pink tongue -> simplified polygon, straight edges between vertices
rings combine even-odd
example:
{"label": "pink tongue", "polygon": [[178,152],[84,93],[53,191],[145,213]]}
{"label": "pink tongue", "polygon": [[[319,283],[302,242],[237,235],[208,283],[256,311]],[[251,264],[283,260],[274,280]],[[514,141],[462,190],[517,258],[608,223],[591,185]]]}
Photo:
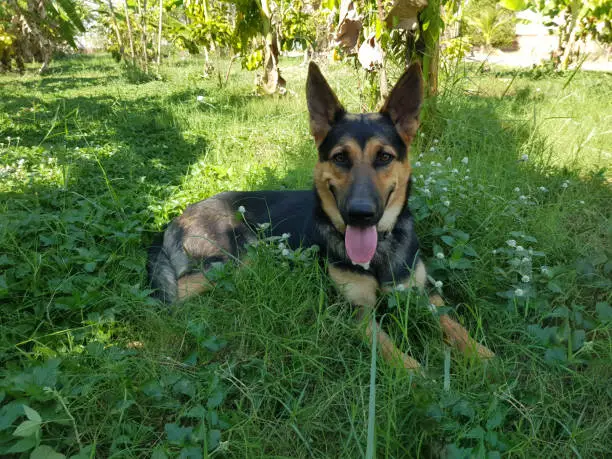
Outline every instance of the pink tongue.
{"label": "pink tongue", "polygon": [[377,245],[377,234],[376,227],[372,226],[365,228],[360,228],[351,226],[347,226],[345,234],[345,245],[348,256],[353,263],[365,264],[370,262],[375,253]]}

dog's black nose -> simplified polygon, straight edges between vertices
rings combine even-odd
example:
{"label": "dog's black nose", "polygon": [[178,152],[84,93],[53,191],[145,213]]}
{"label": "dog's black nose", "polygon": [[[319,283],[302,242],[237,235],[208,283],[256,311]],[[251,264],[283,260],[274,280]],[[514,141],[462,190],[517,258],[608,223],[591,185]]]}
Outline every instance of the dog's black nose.
{"label": "dog's black nose", "polygon": [[372,224],[376,213],[376,206],[374,202],[364,199],[352,199],[348,204],[347,208],[349,220],[348,224]]}

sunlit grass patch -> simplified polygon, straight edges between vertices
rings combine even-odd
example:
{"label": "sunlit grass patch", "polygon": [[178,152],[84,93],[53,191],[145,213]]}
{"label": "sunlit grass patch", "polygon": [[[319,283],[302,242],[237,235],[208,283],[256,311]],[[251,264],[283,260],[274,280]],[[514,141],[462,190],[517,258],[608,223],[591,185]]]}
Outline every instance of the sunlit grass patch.
{"label": "sunlit grass patch", "polygon": [[[253,74],[234,68],[226,85],[202,77],[202,62],[186,60],[160,68],[163,79],[131,84],[107,55],[57,60],[47,76],[0,75],[0,454],[27,454],[40,444],[65,454],[125,457],[226,455],[233,457],[359,457],[366,452],[370,387],[370,350],[353,321],[351,309],[335,291],[313,252],[292,250],[281,240],[270,240],[252,248],[248,265],[228,265],[214,273],[216,287],[208,294],[168,309],[149,298],[145,270],[146,248],[156,232],[191,203],[228,189],[309,189],[316,152],[309,135],[303,87],[306,70],[297,62],[287,61],[288,95],[262,99],[252,91]],[[498,355],[486,364],[447,350],[430,309],[414,291],[396,291],[381,298],[378,315],[399,346],[423,364],[425,378],[379,364],[376,372],[375,436],[377,457],[605,456],[612,447],[609,437],[612,401],[609,393],[611,313],[610,194],[607,167],[607,76],[580,72],[564,90],[561,76],[519,75],[508,90],[504,74],[467,71],[466,79],[451,79],[426,117],[412,150],[413,180],[411,204],[430,276],[449,306],[440,312],[452,315]],[[355,85],[360,73],[344,65],[332,64],[324,70],[341,99],[354,111],[363,103]],[[228,62],[219,62],[216,67],[224,76]]]}

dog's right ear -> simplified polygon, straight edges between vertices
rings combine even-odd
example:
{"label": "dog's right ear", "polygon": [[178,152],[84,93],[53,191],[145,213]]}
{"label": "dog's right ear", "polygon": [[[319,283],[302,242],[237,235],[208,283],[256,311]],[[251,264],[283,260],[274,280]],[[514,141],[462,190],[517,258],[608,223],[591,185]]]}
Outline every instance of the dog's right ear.
{"label": "dog's right ear", "polygon": [[310,118],[310,127],[311,133],[314,138],[317,147],[322,143],[333,125],[346,111],[339,102],[333,91],[323,76],[317,65],[312,61],[309,66],[306,90],[307,102]]}

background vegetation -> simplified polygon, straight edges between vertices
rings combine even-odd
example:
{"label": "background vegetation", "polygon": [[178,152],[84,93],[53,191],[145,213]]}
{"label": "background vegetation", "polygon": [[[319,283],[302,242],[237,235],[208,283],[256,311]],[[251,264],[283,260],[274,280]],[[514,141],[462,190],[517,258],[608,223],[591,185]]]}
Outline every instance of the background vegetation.
{"label": "background vegetation", "polygon": [[[335,292],[310,251],[286,252],[281,241],[270,241],[255,250],[252,268],[219,270],[215,291],[170,310],[149,299],[144,269],[147,245],[155,232],[190,203],[227,189],[309,188],[315,151],[308,133],[303,90],[305,71],[300,59],[285,62],[288,96],[266,99],[253,94],[250,73],[235,67],[226,85],[201,77],[202,62],[169,61],[159,69],[163,79],[134,85],[108,55],[55,60],[46,75],[1,76],[0,293],[2,304],[0,331],[0,453],[38,457],[191,457],[214,456],[357,457],[366,451],[370,352],[351,323],[351,310]],[[424,364],[427,377],[417,377],[382,365],[376,370],[376,455],[394,457],[605,456],[610,449],[611,395],[610,390],[610,191],[603,165],[609,164],[610,130],[606,127],[609,74],[488,72],[462,66],[442,81],[436,110],[429,110],[412,153],[415,181],[412,203],[428,266],[456,314],[477,338],[493,349],[499,357],[485,365],[446,351],[433,317],[412,292],[396,292],[380,304],[383,323],[403,348]],[[341,98],[354,111],[363,103],[354,87],[366,84],[364,75],[339,63],[323,69]],[[392,82],[401,69],[391,69]]]}
{"label": "background vegetation", "polygon": [[[349,1],[183,0],[137,1],[11,0],[0,3],[0,156],[0,455],[10,457],[360,457],[368,454],[389,457],[604,457],[612,450],[611,333],[610,117],[611,75],[562,70],[581,61],[574,44],[588,37],[610,42],[610,2],[456,2],[419,2]],[[308,189],[316,156],[308,131],[304,96],[305,60],[317,59],[341,100],[353,111],[373,110],[409,61],[420,59],[426,72],[428,96],[421,129],[411,151],[414,182],[411,204],[429,271],[450,306],[442,312],[454,315],[498,356],[491,362],[472,361],[447,349],[424,299],[414,292],[397,291],[380,300],[379,318],[401,348],[423,363],[423,376],[379,365],[371,371],[370,351],[351,321],[352,310],[335,291],[316,260],[316,249],[289,249],[283,239],[266,239],[250,250],[254,263],[246,267],[225,266],[212,272],[217,285],[211,293],[170,309],[151,300],[145,273],[146,249],[156,234],[189,204],[227,189]],[[472,45],[497,46],[510,40],[514,11],[532,7],[560,24],[559,47],[551,64],[524,70],[467,66],[462,60]],[[95,29],[103,37],[108,54],[70,56],[78,33]]]}

